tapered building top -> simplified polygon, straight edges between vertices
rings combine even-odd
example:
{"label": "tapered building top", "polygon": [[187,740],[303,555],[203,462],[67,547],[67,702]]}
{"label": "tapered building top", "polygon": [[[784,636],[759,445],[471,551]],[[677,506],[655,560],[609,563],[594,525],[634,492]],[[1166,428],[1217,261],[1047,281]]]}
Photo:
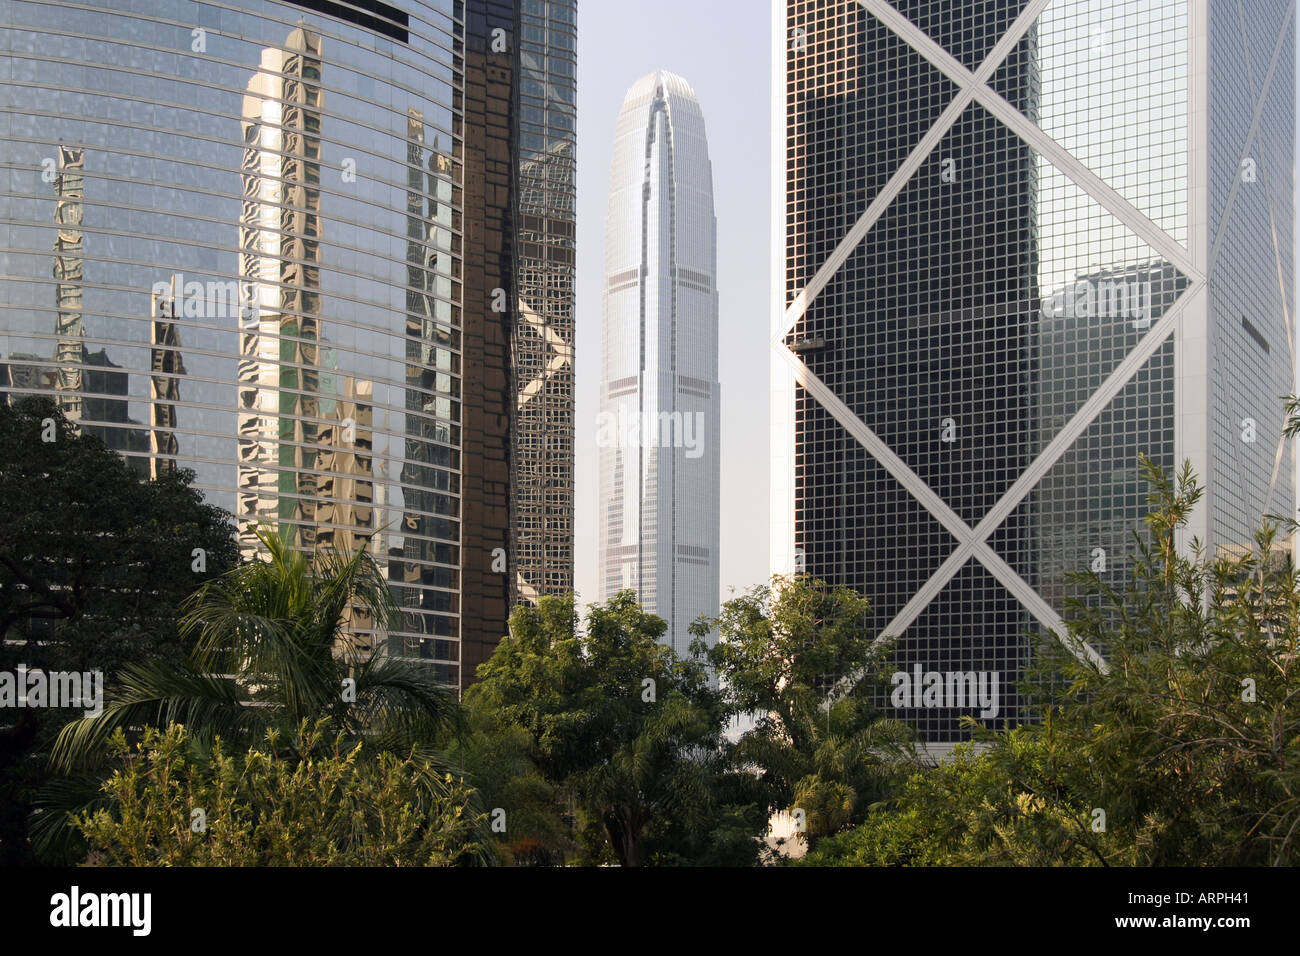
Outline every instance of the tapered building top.
{"label": "tapered building top", "polygon": [[682,654],[690,643],[689,624],[701,614],[716,614],[718,593],[719,460],[718,299],[716,288],[716,223],[713,210],[712,177],[702,110],[689,83],[674,74],[661,71],[644,76],[629,89],[617,121],[606,223],[603,372],[599,435],[601,463],[600,574],[604,598],[624,589],[634,590],[644,607],[668,621],[666,641]]}

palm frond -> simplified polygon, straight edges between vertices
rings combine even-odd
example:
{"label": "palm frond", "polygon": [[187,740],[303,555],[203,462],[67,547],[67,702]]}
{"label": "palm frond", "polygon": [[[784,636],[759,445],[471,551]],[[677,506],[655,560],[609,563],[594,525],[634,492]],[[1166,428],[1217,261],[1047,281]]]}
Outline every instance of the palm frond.
{"label": "palm frond", "polygon": [[353,720],[368,728],[376,738],[385,740],[390,747],[401,750],[462,734],[465,729],[463,712],[452,691],[438,680],[430,668],[416,662],[383,656],[377,656],[355,667],[356,702],[349,710]]}
{"label": "palm frond", "polygon": [[170,721],[185,725],[200,740],[209,740],[218,735],[228,739],[248,739],[262,733],[272,715],[261,707],[249,706],[248,691],[232,678],[204,673],[159,662],[145,662],[126,666],[118,676],[118,689],[99,715],[73,720],[62,728],[51,749],[50,765],[56,772],[69,774],[101,762],[109,739],[118,728],[128,731],[145,726],[165,727]]}

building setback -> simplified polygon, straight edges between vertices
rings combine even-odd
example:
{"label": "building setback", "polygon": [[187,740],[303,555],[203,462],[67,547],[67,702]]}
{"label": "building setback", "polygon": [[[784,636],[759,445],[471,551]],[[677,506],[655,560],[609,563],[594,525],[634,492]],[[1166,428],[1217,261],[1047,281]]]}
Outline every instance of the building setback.
{"label": "building setback", "polygon": [[683,656],[692,641],[688,626],[700,615],[718,613],[720,394],[717,378],[718,320],[716,237],[711,171],[702,112],[690,84],[674,74],[662,71],[642,77],[629,89],[617,120],[605,230],[602,382],[598,437],[600,466],[599,567],[602,600],[628,588],[636,593],[644,608],[668,622],[664,640]]}
{"label": "building setback", "polygon": [[[1198,0],[839,3],[793,0],[774,7],[774,252],[779,286],[773,308],[773,564],[776,572],[802,571],[869,596],[873,634],[896,640],[896,660],[872,694],[939,748],[969,735],[958,718],[973,714],[987,726],[1013,725],[1027,716],[1016,686],[1034,651],[1033,632],[1062,634],[1066,599],[1080,593],[1069,572],[1094,570],[1113,586],[1124,586],[1147,503],[1137,457],[1144,452],[1167,471],[1187,458],[1209,491],[1186,531],[1214,551],[1241,548],[1263,516],[1295,509],[1293,456],[1284,439],[1280,396],[1294,390],[1293,166],[1294,162],[1294,2],[1262,2],[1243,19],[1235,7]],[[996,706],[971,701],[975,687],[996,689]],[[828,675],[843,691],[857,676]],[[1105,648],[1076,649],[1099,659]]]}
{"label": "building setback", "polygon": [[[205,498],[233,513],[246,557],[258,553],[257,528],[274,527],[305,548],[353,549],[368,542],[405,613],[397,630],[378,634],[366,619],[351,618],[351,641],[428,662],[448,683],[463,688],[503,634],[513,603],[571,589],[574,0],[403,0],[399,2],[219,4],[178,0],[156,15],[94,2],[73,21],[61,4],[14,5],[3,33],[10,71],[0,89],[10,176],[0,199],[0,218],[12,224],[0,287],[0,383],[6,396],[43,392],[145,474],[190,467]],[[544,415],[523,414],[524,398]]]}

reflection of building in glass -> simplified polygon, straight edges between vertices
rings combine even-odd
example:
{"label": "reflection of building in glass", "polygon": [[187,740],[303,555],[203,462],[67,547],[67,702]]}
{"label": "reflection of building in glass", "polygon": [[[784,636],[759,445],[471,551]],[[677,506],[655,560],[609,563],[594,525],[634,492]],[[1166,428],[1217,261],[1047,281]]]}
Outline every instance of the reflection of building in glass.
{"label": "reflection of building in glass", "polygon": [[[1140,454],[1149,455],[1168,472],[1173,464],[1168,421],[1161,415],[1134,415],[1120,427],[1106,428],[1068,448],[1032,492],[1038,545],[1037,590],[1052,607],[1064,609],[1066,599],[1078,592],[1066,575],[1090,567],[1105,571],[1115,582],[1127,581],[1131,567],[1136,515],[1141,513],[1148,491],[1140,464]],[[1170,309],[1188,284],[1171,263],[1154,262],[1131,265],[1080,276],[1043,299],[1037,339],[1039,442],[1058,433],[1100,384],[1115,355],[1125,353]],[[1164,347],[1133,377],[1134,408],[1172,408],[1174,393],[1172,350]]]}
{"label": "reflection of building in glass", "polygon": [[[349,552],[368,545],[374,526],[372,382],[337,372],[337,351],[326,346],[321,313],[321,216],[322,40],[301,27],[290,32],[284,49],[263,50],[260,70],[249,83],[243,109],[245,185],[239,236],[241,255],[240,472],[240,532],[246,554],[257,552],[257,527],[272,519],[303,548]],[[354,649],[369,653],[372,640],[359,637]],[[352,619],[352,626],[364,631],[363,621]]]}
{"label": "reflection of building in glass", "polygon": [[151,474],[155,476],[163,471],[175,469],[175,457],[179,449],[175,434],[177,425],[176,412],[180,382],[185,373],[180,347],[179,334],[175,320],[177,299],[184,291],[176,288],[178,278],[174,276],[168,282],[166,295],[154,294],[151,325],[150,396],[152,406],[149,462]]}
{"label": "reflection of building in glass", "polygon": [[413,109],[407,117],[407,261],[406,368],[407,437],[402,475],[407,508],[388,549],[391,579],[404,585],[419,583],[421,588],[397,586],[394,591],[403,607],[423,608],[424,614],[411,616],[414,626],[423,630],[423,635],[407,634],[391,649],[397,654],[456,661],[460,585],[459,558],[461,402],[460,397],[460,310],[440,288],[455,271],[453,255],[460,240],[451,227],[460,217],[453,199],[461,175],[450,152],[440,149],[436,132],[431,147],[425,145],[426,128],[421,112]]}
{"label": "reflection of building in glass", "polygon": [[[1031,649],[1027,627],[1062,633],[1066,598],[1079,593],[1065,574],[1092,569],[1121,586],[1147,503],[1135,460],[1142,451],[1167,469],[1188,458],[1210,492],[1188,528],[1213,550],[1240,545],[1264,514],[1293,508],[1294,482],[1278,396],[1292,390],[1294,369],[1292,226],[1294,3],[1272,0],[1242,19],[1235,7],[1198,0],[1055,0],[1041,9],[1014,2],[959,4],[921,0],[860,8],[804,0],[786,5],[784,28],[793,37],[776,68],[774,109],[786,132],[778,145],[777,234],[786,236],[775,318],[773,555],[776,571],[802,570],[869,595],[875,631],[897,639],[899,672],[947,675],[997,674],[999,705],[990,725],[1024,718],[1014,686]],[[963,709],[904,695],[897,711],[935,744],[961,738]],[[1106,649],[1076,649],[1094,659]]]}
{"label": "reflection of building in glass", "polygon": [[635,590],[644,607],[669,623],[665,641],[684,656],[692,640],[688,626],[700,615],[718,613],[719,467],[718,300],[716,286],[716,224],[713,208],[711,171],[702,112],[690,84],[672,73],[660,72],[642,77],[627,93],[616,128],[606,225],[603,367],[599,443],[601,477],[600,570],[603,599],[623,589]]}
{"label": "reflection of building in glass", "polygon": [[[95,351],[85,350],[82,371],[83,387],[81,427],[84,432],[100,438],[108,447],[120,452],[142,454],[149,451],[149,431],[128,415],[129,374],[108,357],[107,350],[102,349]],[[153,459],[128,457],[128,461],[142,476],[149,473],[146,464],[151,468],[156,464]]]}
{"label": "reflection of building in glass", "polygon": [[[372,382],[321,370],[319,408],[322,421],[318,433],[320,449],[315,462],[317,477],[314,507],[316,547],[323,550],[350,553],[371,545],[371,531],[378,526],[373,476],[373,433]],[[349,646],[338,650],[366,654],[375,650],[373,638],[360,636],[373,633],[373,619],[350,606],[345,615],[354,635]]]}
{"label": "reflection of building in glass", "polygon": [[[58,173],[54,178],[56,238],[54,243],[53,274],[56,281],[56,300],[54,364],[12,365],[13,388],[21,388],[19,382],[42,383],[56,392],[59,404],[68,419],[79,422],[84,431],[101,439],[110,448],[122,452],[146,451],[147,443],[143,429],[110,426],[138,425],[128,415],[128,377],[102,348],[94,351],[86,347],[83,308],[84,251],[84,149],[58,146]],[[143,474],[145,461],[133,459],[132,464]],[[15,359],[39,357],[13,355]]]}
{"label": "reflection of building in glass", "polygon": [[84,158],[83,150],[60,145],[58,149],[59,171],[55,180],[55,221],[57,229],[54,251],[54,276],[57,281],[56,292],[58,307],[56,322],[57,344],[55,350],[56,374],[59,405],[70,420],[80,420],[82,411],[82,364],[84,351],[84,335],[82,309],[83,252],[83,234],[81,230],[83,219],[84,178],[83,174]]}
{"label": "reflection of building in glass", "polygon": [[46,364],[47,360],[39,356],[16,353],[10,355],[4,364],[4,385],[16,393],[28,393],[54,390],[57,380],[56,370],[52,365]]}
{"label": "reflection of building in glass", "polygon": [[289,33],[285,49],[263,49],[260,70],[249,83],[243,110],[245,199],[240,224],[241,278],[253,291],[241,316],[240,417],[240,532],[246,555],[257,551],[257,524],[277,517],[280,529],[308,549],[316,544],[317,459],[320,442],[319,372],[316,366],[320,333],[319,296],[321,78],[321,37],[300,28]]}
{"label": "reflection of building in glass", "polygon": [[316,480],[314,508],[316,547],[349,553],[366,545],[377,525],[375,507],[373,411],[373,382],[338,373],[338,351],[322,340],[319,355],[317,411],[320,417],[317,438],[319,447],[315,459]]}
{"label": "reflection of building in glass", "polygon": [[573,586],[574,277],[575,273],[576,7],[574,0],[550,0],[522,5],[520,16],[518,148],[519,156],[514,278],[516,313],[511,332],[512,378],[516,395],[511,456],[511,510],[514,601],[535,599],[540,595],[569,593]]}
{"label": "reflection of building in glass", "polygon": [[[84,433],[98,438],[110,448],[128,455],[127,462],[143,477],[149,475],[149,461],[131,456],[149,451],[148,432],[129,416],[127,396],[129,375],[110,360],[105,349],[95,351],[83,350],[79,372],[83,385],[78,397],[81,408],[80,427]],[[56,393],[59,381],[59,369],[43,356],[15,353],[4,362],[0,362],[0,387],[10,390],[12,397],[26,393]]]}
{"label": "reflection of building in glass", "polygon": [[[302,547],[352,549],[367,541],[387,570],[404,619],[380,644],[388,651],[424,660],[452,685],[465,684],[505,632],[519,574],[545,566],[530,588],[569,589],[568,488],[571,482],[571,372],[561,369],[545,382],[547,465],[538,473],[514,388],[536,379],[533,352],[572,340],[572,153],[573,3],[494,0],[308,5],[287,17],[285,4],[171,0],[139,12],[97,2],[82,10],[78,34],[54,29],[63,8],[38,2],[13,8],[3,28],[7,83],[0,84],[4,153],[16,173],[0,192],[0,219],[20,226],[3,280],[0,338],[4,392],[44,391],[145,473],[189,467],[206,498],[236,515],[246,555],[258,521],[288,531]],[[524,271],[516,224],[529,162],[559,150],[545,177],[544,254]],[[511,531],[515,472],[524,498],[563,513]],[[521,299],[549,328],[537,341],[519,313]],[[359,649],[378,646],[369,621],[353,620]],[[207,29],[206,50],[191,51],[190,23]],[[97,37],[92,57],[78,36]]]}

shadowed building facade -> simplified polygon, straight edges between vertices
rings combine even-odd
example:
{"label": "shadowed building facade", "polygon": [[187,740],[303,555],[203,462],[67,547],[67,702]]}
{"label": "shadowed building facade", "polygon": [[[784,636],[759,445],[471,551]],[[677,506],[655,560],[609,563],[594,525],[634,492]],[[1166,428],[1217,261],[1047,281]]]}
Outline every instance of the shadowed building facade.
{"label": "shadowed building facade", "polygon": [[[1294,389],[1293,207],[1294,3],[1270,2],[1244,8],[1198,0],[999,0],[991,2],[789,0],[774,9],[774,226],[778,282],[773,311],[773,559],[775,572],[799,571],[864,592],[873,602],[868,628],[897,648],[877,700],[940,748],[970,735],[959,719],[970,715],[995,728],[1027,718],[1017,687],[1038,635],[1065,635],[1066,600],[1081,593],[1068,575],[1093,570],[1115,588],[1126,582],[1147,499],[1137,460],[1143,452],[1167,470],[1188,458],[1209,491],[1187,528],[1212,550],[1240,548],[1265,514],[1295,509],[1292,455],[1283,438],[1281,396]],[[858,675],[827,675],[828,689],[855,686]],[[1075,652],[1100,661],[1106,648],[1074,647]]]}

